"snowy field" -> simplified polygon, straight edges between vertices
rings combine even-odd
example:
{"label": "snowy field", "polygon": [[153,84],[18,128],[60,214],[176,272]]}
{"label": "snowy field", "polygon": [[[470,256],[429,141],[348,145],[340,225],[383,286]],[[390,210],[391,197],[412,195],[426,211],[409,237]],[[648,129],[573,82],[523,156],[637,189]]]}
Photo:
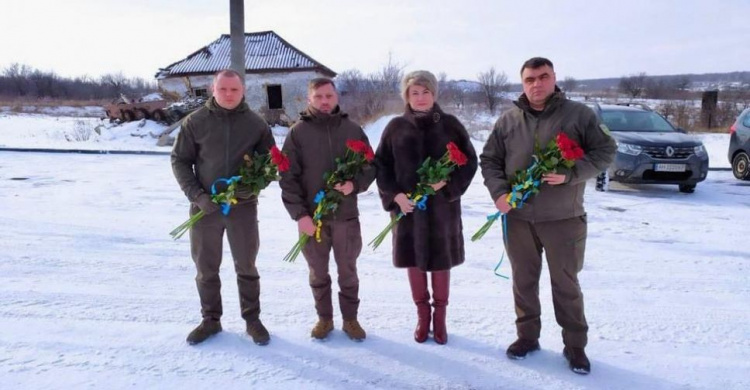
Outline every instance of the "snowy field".
{"label": "snowy field", "polygon": [[[172,175],[168,156],[19,153],[0,150],[0,387],[10,389],[130,388],[401,389],[750,389],[750,280],[745,224],[750,218],[750,182],[736,181],[728,171],[712,171],[694,194],[680,194],[675,186],[616,186],[608,193],[594,192],[591,182],[585,199],[590,221],[586,263],[580,276],[590,328],[588,352],[592,362],[592,375],[582,377],[569,371],[563,357],[560,330],[554,320],[548,276],[545,270],[540,289],[543,311],[542,350],[521,361],[508,361],[503,351],[515,338],[511,282],[492,274],[502,252],[502,236],[497,227],[478,244],[467,240],[493,208],[478,173],[463,201],[467,262],[452,272],[452,291],[448,313],[449,343],[443,347],[431,341],[419,345],[411,339],[417,317],[404,272],[391,266],[389,240],[377,252],[365,247],[359,261],[361,292],[360,321],[369,334],[364,343],[353,343],[340,330],[341,316],[334,317],[336,329],[326,342],[312,341],[308,335],[316,319],[303,258],[292,264],[281,261],[296,239],[296,226],[283,209],[276,183],[260,195],[261,248],[257,263],[261,276],[261,316],[273,338],[267,347],[256,346],[244,332],[228,247],[222,268],[224,300],[223,333],[199,346],[187,346],[185,336],[201,320],[188,239],[173,241],[167,233],[187,217],[187,204]],[[373,187],[360,197],[364,240],[369,241],[388,222]],[[19,138],[0,126],[0,145],[15,147]],[[726,137],[708,146],[712,159],[726,150]],[[383,127],[378,122],[367,131],[374,138]],[[504,262],[499,272],[509,275],[509,265]]]}
{"label": "snowy field", "polygon": [[62,106],[42,106],[27,105],[19,107],[5,106],[0,106],[0,112],[5,113],[14,113],[18,112],[27,113],[35,113],[53,116],[76,117],[96,117],[100,118],[106,116],[104,108],[100,106],[86,106],[82,107]]}
{"label": "snowy field", "polygon": [[[34,148],[129,151],[169,152],[172,148],[156,146],[157,139],[167,126],[148,120],[131,122],[117,126],[99,118],[85,117],[69,117],[32,114],[11,114],[0,112],[0,148]],[[711,168],[729,168],[730,164],[727,158],[727,150],[729,143],[729,134],[708,133],[695,135],[706,144],[709,154]],[[488,137],[495,120],[486,115],[479,115],[462,121],[477,128],[485,125],[487,130],[478,130],[473,134],[482,141]],[[393,116],[386,116],[365,127],[373,143],[376,143],[384,127]],[[286,128],[276,127],[273,132],[277,137],[285,133]],[[77,115],[84,115],[85,111],[80,111]],[[175,130],[171,135],[175,136],[179,130]]]}
{"label": "snowy field", "polygon": [[108,121],[90,117],[74,117],[54,116],[35,114],[20,114],[14,115],[0,113],[0,148],[39,148],[62,149],[109,150],[171,151],[170,147],[160,147],[156,146],[158,136],[165,130],[166,126],[150,120],[129,122],[122,125],[116,126]]}

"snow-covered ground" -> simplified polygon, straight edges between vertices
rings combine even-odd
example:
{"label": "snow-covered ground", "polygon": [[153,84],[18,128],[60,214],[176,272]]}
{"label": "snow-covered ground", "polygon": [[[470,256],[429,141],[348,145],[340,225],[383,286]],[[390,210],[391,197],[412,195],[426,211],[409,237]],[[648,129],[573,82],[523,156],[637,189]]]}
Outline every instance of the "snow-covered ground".
{"label": "snow-covered ground", "polygon": [[16,112],[27,113],[32,113],[55,116],[80,117],[92,117],[101,118],[106,116],[104,108],[101,106],[86,106],[82,107],[64,106],[44,106],[27,105],[19,107],[0,106],[0,113],[12,113]]}
{"label": "snow-covered ground", "polygon": [[[157,138],[167,128],[163,125],[149,120],[131,122],[120,125],[111,124],[107,121],[96,118],[81,118],[54,116],[35,114],[10,114],[0,112],[0,147],[105,150],[132,150],[169,152],[172,148],[156,146]],[[696,135],[706,146],[709,152],[710,164],[711,168],[728,168],[730,164],[727,158],[729,134],[706,133]],[[471,124],[475,130],[474,135],[480,142],[486,140],[495,121],[486,115],[474,114],[472,118],[464,119],[467,125]],[[377,143],[384,127],[393,116],[385,116],[366,126],[365,129],[373,144]],[[287,128],[277,127],[272,130],[277,139],[283,139]],[[170,135],[174,136],[179,132],[179,128]],[[485,126],[487,130],[478,130]]]}
{"label": "snow-covered ground", "polygon": [[[449,344],[416,343],[411,339],[416,317],[404,271],[391,267],[389,241],[376,251],[365,248],[359,260],[361,295],[360,320],[369,335],[364,343],[352,343],[340,330],[341,316],[335,315],[336,330],[326,342],[313,342],[308,334],[316,319],[303,258],[292,264],[281,261],[296,239],[295,224],[287,217],[275,183],[260,195],[261,248],[257,263],[262,279],[262,318],[273,338],[267,347],[256,347],[244,332],[228,247],[222,271],[224,286],[224,333],[196,347],[185,345],[185,336],[201,320],[188,239],[173,241],[167,233],[187,217],[187,204],[172,175],[168,156],[144,156],[23,153],[0,151],[0,387],[9,389],[130,388],[179,388],[426,389],[688,389],[750,389],[750,282],[745,225],[750,218],[750,183],[735,180],[730,172],[712,171],[694,194],[682,194],[673,186],[616,186],[608,193],[597,193],[591,185],[586,196],[589,224],[586,264],[580,276],[590,327],[588,353],[592,361],[592,374],[584,377],[569,372],[561,355],[560,329],[554,321],[549,282],[545,271],[540,288],[543,310],[542,350],[523,361],[508,361],[503,351],[515,337],[511,282],[492,274],[503,250],[499,227],[477,244],[467,240],[493,209],[478,174],[463,200],[467,263],[453,270],[448,320]],[[368,242],[388,222],[373,187],[360,197],[363,238]],[[14,138],[0,116],[0,145],[15,147],[19,138]],[[374,140],[385,123],[384,119],[366,129]],[[499,272],[510,274],[509,265],[504,262]]]}
{"label": "snow-covered ground", "polygon": [[156,145],[158,136],[165,130],[166,126],[150,120],[136,121],[118,125],[113,124],[108,121],[97,118],[85,117],[78,118],[35,114],[6,114],[0,113],[0,147],[30,148],[71,149],[100,150],[115,150],[170,151],[170,147],[160,147]]}
{"label": "snow-covered ground", "polygon": [[730,168],[731,164],[728,157],[728,153],[730,138],[730,134],[714,133],[703,133],[694,135],[704,143],[709,155],[709,168]]}

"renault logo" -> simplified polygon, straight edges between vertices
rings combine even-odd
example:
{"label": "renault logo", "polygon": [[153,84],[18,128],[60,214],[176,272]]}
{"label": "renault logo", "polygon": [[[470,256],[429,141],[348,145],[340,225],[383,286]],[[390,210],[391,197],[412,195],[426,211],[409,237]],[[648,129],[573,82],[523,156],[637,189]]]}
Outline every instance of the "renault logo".
{"label": "renault logo", "polygon": [[673,147],[669,146],[667,146],[665,150],[668,157],[672,157],[673,156],[675,151]]}

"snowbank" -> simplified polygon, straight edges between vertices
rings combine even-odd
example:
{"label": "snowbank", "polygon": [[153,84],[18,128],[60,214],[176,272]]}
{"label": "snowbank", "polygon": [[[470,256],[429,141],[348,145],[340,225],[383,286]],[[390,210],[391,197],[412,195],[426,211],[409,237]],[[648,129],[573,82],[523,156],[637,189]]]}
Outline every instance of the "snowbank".
{"label": "snowbank", "polygon": [[[158,136],[165,130],[167,126],[149,120],[133,122],[117,125],[99,119],[62,117],[36,114],[14,114],[0,113],[0,147],[71,149],[170,151],[170,146],[158,147],[156,143]],[[729,134],[696,134],[704,143],[709,153],[710,166],[714,168],[725,168],[731,166],[726,156],[729,142]],[[373,147],[377,148],[385,127],[396,115],[387,115],[363,127]],[[474,132],[474,145],[479,153],[490,131],[488,130]],[[276,126],[271,129],[280,146],[288,132],[288,127]],[[475,119],[482,123],[490,123],[490,117],[483,116]],[[177,136],[179,128],[170,135]]]}
{"label": "snowbank", "polygon": [[157,138],[167,126],[149,120],[130,122],[118,125],[100,119],[63,117],[34,114],[20,114],[16,115],[0,114],[0,147],[103,150],[119,150],[170,151],[169,147],[156,147]]}

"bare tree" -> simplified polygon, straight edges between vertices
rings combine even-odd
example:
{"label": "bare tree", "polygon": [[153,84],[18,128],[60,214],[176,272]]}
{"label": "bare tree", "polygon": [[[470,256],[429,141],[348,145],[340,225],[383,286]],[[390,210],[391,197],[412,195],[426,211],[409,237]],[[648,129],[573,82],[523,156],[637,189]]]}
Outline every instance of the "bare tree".
{"label": "bare tree", "polygon": [[684,91],[688,90],[692,82],[689,76],[685,75],[681,76],[676,80],[674,85],[676,89]]}
{"label": "bare tree", "polygon": [[390,53],[387,63],[373,73],[366,75],[357,70],[348,70],[340,74],[337,78],[337,83],[341,92],[341,103],[353,119],[361,123],[376,118],[386,112],[390,112],[394,106],[400,106],[398,93],[399,83],[403,75],[403,65],[395,61]]}
{"label": "bare tree", "polygon": [[[438,81],[438,88],[439,92],[438,97],[438,101],[441,105],[446,106],[450,103],[454,102],[456,93],[458,92],[455,87],[455,83],[448,80],[447,73],[443,72],[440,72],[437,77]],[[457,109],[461,107],[457,105]]]}
{"label": "bare tree", "polygon": [[370,76],[370,79],[376,89],[385,93],[391,93],[399,90],[399,84],[403,76],[404,65],[398,62],[394,61],[392,53],[388,53],[388,62],[377,71]]}
{"label": "bare tree", "polygon": [[0,73],[0,95],[8,97],[33,98],[99,99],[107,99],[119,97],[120,93],[133,94],[141,94],[156,91],[156,84],[152,81],[141,78],[127,78],[120,72],[103,76],[95,80],[88,76],[69,78],[62,77],[51,71],[42,71],[26,65],[12,64]]}
{"label": "bare tree", "polygon": [[657,99],[661,99],[666,98],[670,91],[670,86],[663,80],[658,79],[654,78],[647,78],[645,84],[645,88],[641,96],[648,98]]}
{"label": "bare tree", "polygon": [[439,94],[438,95],[438,100],[442,102],[450,100],[450,82],[446,72],[439,72],[437,76]]}
{"label": "bare tree", "polygon": [[122,72],[112,73],[101,76],[100,81],[101,84],[108,86],[113,96],[118,96],[124,92],[128,79],[124,76]]}
{"label": "bare tree", "polygon": [[568,92],[573,92],[579,85],[579,84],[578,80],[572,77],[568,76],[569,77],[565,77],[561,84],[563,91]]}
{"label": "bare tree", "polygon": [[488,71],[479,73],[477,77],[483,93],[487,107],[492,115],[495,115],[495,110],[501,98],[500,93],[508,91],[510,85],[507,80],[507,75],[503,72],[497,72],[493,66]]}
{"label": "bare tree", "polygon": [[361,93],[365,88],[365,78],[361,71],[355,69],[351,69],[339,73],[336,79],[337,89],[340,91],[342,95]]}
{"label": "bare tree", "polygon": [[32,68],[28,66],[17,63],[12,63],[3,71],[3,75],[8,79],[9,83],[17,96],[26,96],[30,94],[30,84],[28,79],[32,72]]}
{"label": "bare tree", "polygon": [[439,72],[437,76],[438,82],[441,85],[443,85],[448,82],[447,72],[442,71],[440,72]]}
{"label": "bare tree", "polygon": [[647,76],[645,72],[641,72],[641,73],[628,76],[624,76],[620,79],[619,86],[619,90],[623,93],[628,94],[632,98],[636,98],[640,96],[645,92],[647,85]]}
{"label": "bare tree", "polygon": [[463,109],[466,105],[467,97],[468,93],[466,89],[461,86],[460,82],[454,81],[450,83],[451,96],[451,100],[455,106],[455,107],[459,109]]}
{"label": "bare tree", "polygon": [[29,81],[33,83],[35,87],[35,92],[38,97],[42,97],[59,98],[64,94],[63,85],[56,74],[52,72],[43,72],[39,70],[35,70],[29,77]]}

